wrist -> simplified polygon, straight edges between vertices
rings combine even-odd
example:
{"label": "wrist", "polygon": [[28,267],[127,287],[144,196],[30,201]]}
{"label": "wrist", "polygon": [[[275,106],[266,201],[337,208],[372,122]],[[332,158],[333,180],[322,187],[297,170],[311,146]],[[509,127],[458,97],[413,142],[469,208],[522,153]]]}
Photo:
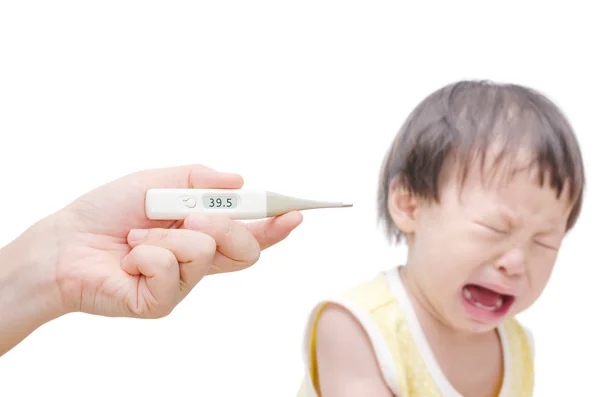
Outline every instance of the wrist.
{"label": "wrist", "polygon": [[62,307],[61,296],[54,276],[57,252],[56,234],[52,225],[52,218],[47,218],[30,227],[27,231],[6,246],[0,249],[0,355],[4,354],[35,330],[44,324],[64,314]]}

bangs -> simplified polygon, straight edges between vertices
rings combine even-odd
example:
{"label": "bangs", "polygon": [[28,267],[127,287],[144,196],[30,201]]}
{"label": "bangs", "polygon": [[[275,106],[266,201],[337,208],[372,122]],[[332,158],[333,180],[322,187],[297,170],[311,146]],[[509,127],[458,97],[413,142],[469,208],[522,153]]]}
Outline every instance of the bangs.
{"label": "bangs", "polygon": [[448,153],[460,166],[460,177],[463,183],[471,167],[480,166],[482,177],[491,173],[492,179],[499,175],[507,182],[515,173],[535,170],[540,187],[547,184],[555,190],[557,198],[561,196],[568,185],[568,198],[573,204],[582,194],[584,179],[580,166],[581,158],[574,155],[573,144],[564,139],[570,128],[562,118],[552,117],[552,113],[543,108],[547,103],[538,104],[527,96],[514,94],[511,92],[489,90],[478,94],[476,98],[463,98],[455,103],[460,108],[450,114],[459,115],[453,124],[458,131],[454,137],[455,143]]}

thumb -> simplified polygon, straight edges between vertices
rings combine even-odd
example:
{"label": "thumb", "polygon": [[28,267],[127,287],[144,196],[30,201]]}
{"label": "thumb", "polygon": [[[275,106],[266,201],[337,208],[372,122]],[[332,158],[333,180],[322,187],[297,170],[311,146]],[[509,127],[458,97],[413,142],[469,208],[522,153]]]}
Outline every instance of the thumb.
{"label": "thumb", "polygon": [[235,173],[221,172],[200,164],[192,164],[163,168],[148,169],[131,175],[135,177],[143,189],[160,188],[209,188],[238,189],[242,187],[244,181],[241,175]]}

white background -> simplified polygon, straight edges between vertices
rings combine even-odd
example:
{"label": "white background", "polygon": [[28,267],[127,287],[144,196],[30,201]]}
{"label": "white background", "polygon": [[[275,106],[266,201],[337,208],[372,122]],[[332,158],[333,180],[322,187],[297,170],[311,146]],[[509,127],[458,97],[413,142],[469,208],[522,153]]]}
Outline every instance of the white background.
{"label": "white background", "polygon": [[540,3],[469,3],[313,1],[162,2],[150,1],[3,1],[0,6],[0,175],[3,195],[0,210],[2,244],[8,243],[31,224],[89,190],[124,174],[145,168],[196,163],[243,174],[247,185],[310,198],[354,201],[354,208],[305,212],[305,221],[284,243],[265,251],[258,265],[244,272],[206,279],[169,317],[154,322],[70,315],[46,325],[0,359],[0,396],[293,396],[302,376],[300,346],[305,317],[314,301],[403,261],[404,249],[388,246],[375,220],[375,193],[381,159],[407,113],[427,94],[445,83],[466,77],[526,84],[543,91],[561,105],[576,128],[584,153],[589,183],[580,224],[566,241],[550,284],[539,302],[520,318],[535,332],[537,351],[537,396],[598,396],[597,359],[600,354],[597,320],[599,264],[597,242],[600,161],[597,152],[600,61],[595,50],[600,30],[590,6]]}

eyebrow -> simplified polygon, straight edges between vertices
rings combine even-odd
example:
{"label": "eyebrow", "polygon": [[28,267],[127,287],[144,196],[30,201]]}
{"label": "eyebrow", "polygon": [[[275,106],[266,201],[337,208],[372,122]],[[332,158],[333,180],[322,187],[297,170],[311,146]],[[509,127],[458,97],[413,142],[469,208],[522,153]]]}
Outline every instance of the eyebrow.
{"label": "eyebrow", "polygon": [[502,221],[507,223],[512,226],[516,226],[522,223],[522,221],[519,216],[518,216],[511,211],[505,207],[496,205],[491,208],[491,215],[499,217]]}
{"label": "eyebrow", "polygon": [[563,224],[559,223],[560,219],[558,218],[553,218],[548,221],[546,225],[546,223],[539,228],[543,231],[540,232],[543,234],[563,234],[566,232],[567,222],[566,218]]}

